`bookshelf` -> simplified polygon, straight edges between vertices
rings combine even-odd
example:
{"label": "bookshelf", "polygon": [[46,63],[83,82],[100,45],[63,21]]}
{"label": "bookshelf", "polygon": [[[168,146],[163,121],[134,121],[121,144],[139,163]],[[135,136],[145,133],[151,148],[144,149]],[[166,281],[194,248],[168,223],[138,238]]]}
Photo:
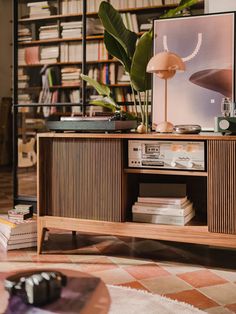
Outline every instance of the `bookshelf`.
{"label": "bookshelf", "polygon": [[[88,29],[90,24],[93,25],[94,19],[98,19],[98,10],[101,0],[48,0],[49,8],[44,9],[38,4],[42,1],[34,0],[30,1],[18,0],[14,2],[14,123],[13,127],[14,139],[14,202],[36,201],[36,183],[28,195],[22,195],[20,175],[23,170],[36,173],[36,169],[18,169],[17,165],[18,161],[18,138],[25,134],[25,138],[29,140],[32,135],[45,130],[45,127],[41,129],[36,128],[32,130],[22,119],[41,119],[45,121],[48,119],[59,120],[62,115],[81,115],[90,114],[89,97],[95,93],[93,89],[86,85],[86,81],[80,81],[79,72],[89,74],[110,86],[114,96],[120,105],[124,105],[127,110],[133,111],[133,105],[130,86],[128,82],[119,80],[120,65],[118,61],[107,54],[103,42],[104,37],[102,31],[95,33]],[[129,1],[109,0],[127,19],[132,14],[138,25],[137,33],[141,36],[144,30],[140,30],[140,26],[148,21],[159,16],[169,9],[174,8],[178,1],[158,0],[137,0]],[[42,97],[42,85],[43,75],[49,75],[51,82],[47,89],[47,97]],[[74,76],[68,73],[68,78],[74,77],[70,80],[66,80],[68,84],[61,82],[63,69],[74,70]],[[52,74],[40,74],[45,64],[57,73],[54,78]],[[195,7],[197,11],[202,10],[204,1],[200,1]],[[93,107],[93,114],[101,114],[100,109]]]}

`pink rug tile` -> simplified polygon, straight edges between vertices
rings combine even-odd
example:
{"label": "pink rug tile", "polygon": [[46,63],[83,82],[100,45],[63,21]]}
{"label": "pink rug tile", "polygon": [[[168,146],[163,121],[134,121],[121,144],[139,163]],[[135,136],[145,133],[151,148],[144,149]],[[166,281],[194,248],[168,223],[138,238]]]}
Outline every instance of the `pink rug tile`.
{"label": "pink rug tile", "polygon": [[227,280],[224,279],[215,274],[208,270],[200,270],[198,271],[190,272],[177,275],[180,278],[193,286],[193,287],[198,288],[202,287],[211,286],[219,284],[227,283]]}
{"label": "pink rug tile", "polygon": [[147,263],[147,264],[125,267],[123,268],[135,278],[138,279],[145,279],[149,278],[163,276],[167,276],[171,274],[164,269],[156,264],[152,263]]}
{"label": "pink rug tile", "polygon": [[185,302],[194,306],[200,309],[204,310],[209,308],[218,306],[218,304],[214,301],[204,295],[198,291],[194,289],[194,290],[183,291],[181,292],[170,294],[168,294],[164,295],[172,299],[180,301]]}
{"label": "pink rug tile", "polygon": [[108,258],[104,256],[105,257],[100,257],[93,259],[83,260],[83,262],[80,266],[82,271],[87,272],[85,273],[90,273],[102,271],[114,269],[118,268],[119,267],[115,264]]}

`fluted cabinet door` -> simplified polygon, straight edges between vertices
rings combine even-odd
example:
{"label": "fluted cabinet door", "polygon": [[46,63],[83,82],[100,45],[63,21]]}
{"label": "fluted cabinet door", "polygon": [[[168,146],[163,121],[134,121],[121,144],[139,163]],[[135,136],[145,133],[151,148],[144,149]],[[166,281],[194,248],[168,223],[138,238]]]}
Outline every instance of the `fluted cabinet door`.
{"label": "fluted cabinet door", "polygon": [[40,206],[44,208],[44,215],[75,218],[90,219],[110,221],[123,221],[124,213],[124,201],[122,193],[122,188],[124,183],[123,166],[123,151],[121,139],[67,139],[55,138],[50,141],[50,145],[41,152],[45,155],[40,159],[44,159],[41,169],[47,172],[47,180],[41,181],[41,202]]}
{"label": "fluted cabinet door", "polygon": [[233,234],[236,234],[236,141],[209,140],[208,143],[208,225],[209,231],[214,232]]}

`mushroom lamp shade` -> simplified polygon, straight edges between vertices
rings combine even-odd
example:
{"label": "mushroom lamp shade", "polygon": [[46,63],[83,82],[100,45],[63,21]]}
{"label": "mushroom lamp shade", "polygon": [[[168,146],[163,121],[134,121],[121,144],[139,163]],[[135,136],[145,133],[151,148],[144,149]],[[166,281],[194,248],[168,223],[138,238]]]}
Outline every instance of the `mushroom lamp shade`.
{"label": "mushroom lamp shade", "polygon": [[182,60],[181,57],[176,54],[172,52],[166,51],[157,54],[152,57],[149,62],[147,66],[147,72],[151,73],[155,73],[160,79],[164,79],[165,81],[165,98],[164,121],[157,125],[156,131],[162,133],[171,133],[173,130],[173,124],[167,121],[167,80],[171,78],[175,75],[176,71],[185,71],[185,65]]}

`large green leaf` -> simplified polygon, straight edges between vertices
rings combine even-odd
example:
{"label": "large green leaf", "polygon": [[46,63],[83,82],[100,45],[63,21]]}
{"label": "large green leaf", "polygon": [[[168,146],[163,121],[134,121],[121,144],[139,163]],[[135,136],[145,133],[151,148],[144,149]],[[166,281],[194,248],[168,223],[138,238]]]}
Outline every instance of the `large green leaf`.
{"label": "large green leaf", "polygon": [[135,50],[136,42],[138,37],[137,34],[127,29],[124,24],[120,14],[111,4],[105,1],[102,1],[99,7],[99,10],[98,14],[106,31],[112,36],[113,36],[116,41],[118,41],[125,51],[128,57],[132,58],[133,55]]}
{"label": "large green leaf", "polygon": [[171,9],[165,14],[160,17],[161,18],[165,18],[177,16],[181,14],[181,11],[194,5],[199,1],[197,0],[181,0],[180,4],[175,9]]}
{"label": "large green leaf", "polygon": [[146,72],[147,65],[152,55],[152,50],[153,34],[152,29],[147,32],[144,33],[139,40],[134,54],[132,62],[130,75],[132,84],[136,91],[145,91],[151,89],[151,74]]}
{"label": "large green leaf", "polygon": [[118,109],[114,104],[110,104],[112,103],[106,101],[104,97],[103,99],[99,100],[91,100],[89,103],[89,104],[99,106],[113,110],[111,111],[114,112]]}
{"label": "large green leaf", "polygon": [[100,83],[86,75],[82,74],[81,73],[81,78],[86,81],[92,86],[96,89],[100,96],[101,95],[110,96],[110,94],[111,92],[109,87],[105,85]]}
{"label": "large green leaf", "polygon": [[131,62],[124,49],[116,39],[107,32],[105,30],[104,35],[104,41],[106,48],[110,54],[116,58],[121,62],[125,69],[125,71],[130,72],[131,64]]}

